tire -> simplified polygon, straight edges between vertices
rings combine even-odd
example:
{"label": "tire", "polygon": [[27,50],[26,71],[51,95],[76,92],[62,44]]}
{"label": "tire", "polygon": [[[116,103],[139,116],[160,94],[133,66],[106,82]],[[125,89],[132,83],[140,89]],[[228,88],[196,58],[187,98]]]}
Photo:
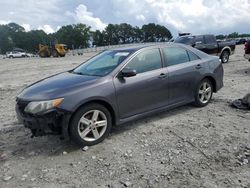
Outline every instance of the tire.
{"label": "tire", "polygon": [[228,63],[229,59],[229,54],[230,56],[229,51],[225,50],[224,50],[221,55],[220,58],[222,63]]}
{"label": "tire", "polygon": [[48,57],[48,54],[46,52],[42,52],[38,55],[42,58]]}
{"label": "tire", "polygon": [[56,50],[55,49],[52,53],[53,58],[54,57],[58,57],[58,54]]}
{"label": "tire", "polygon": [[101,142],[109,135],[112,125],[112,120],[110,112],[102,105],[96,103],[92,103],[82,107],[75,113],[70,123],[69,128],[69,135],[73,142],[82,147],[85,146],[89,146],[97,144]]}
{"label": "tire", "polygon": [[213,93],[213,86],[210,80],[208,79],[203,79],[198,85],[198,86],[195,93],[195,100],[194,105],[198,107],[203,107],[207,105],[210,101],[212,97]]}

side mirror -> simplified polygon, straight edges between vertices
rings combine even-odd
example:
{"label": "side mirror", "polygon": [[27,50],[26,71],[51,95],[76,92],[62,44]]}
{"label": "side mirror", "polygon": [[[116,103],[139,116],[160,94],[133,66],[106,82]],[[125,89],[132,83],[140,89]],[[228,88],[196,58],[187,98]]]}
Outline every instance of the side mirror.
{"label": "side mirror", "polygon": [[131,77],[136,76],[137,73],[136,70],[130,69],[128,68],[124,68],[119,74],[120,77]]}

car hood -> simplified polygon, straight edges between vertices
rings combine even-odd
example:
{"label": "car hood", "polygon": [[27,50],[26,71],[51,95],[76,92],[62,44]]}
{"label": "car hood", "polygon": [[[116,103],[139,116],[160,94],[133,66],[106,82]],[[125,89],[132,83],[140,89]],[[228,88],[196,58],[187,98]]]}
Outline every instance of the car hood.
{"label": "car hood", "polygon": [[42,100],[48,100],[63,97],[67,95],[67,94],[71,92],[75,92],[80,89],[83,89],[83,87],[87,87],[91,85],[96,82],[100,79],[100,77],[94,76],[80,75],[68,72],[64,72],[44,79],[37,82],[29,86],[22,91],[17,97],[18,99],[27,101]]}

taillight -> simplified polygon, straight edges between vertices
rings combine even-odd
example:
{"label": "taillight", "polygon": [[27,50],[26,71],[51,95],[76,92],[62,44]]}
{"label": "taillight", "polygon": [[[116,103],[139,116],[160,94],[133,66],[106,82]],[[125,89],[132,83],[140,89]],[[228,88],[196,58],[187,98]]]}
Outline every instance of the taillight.
{"label": "taillight", "polygon": [[245,45],[244,50],[247,51],[248,47],[248,42],[245,42]]}

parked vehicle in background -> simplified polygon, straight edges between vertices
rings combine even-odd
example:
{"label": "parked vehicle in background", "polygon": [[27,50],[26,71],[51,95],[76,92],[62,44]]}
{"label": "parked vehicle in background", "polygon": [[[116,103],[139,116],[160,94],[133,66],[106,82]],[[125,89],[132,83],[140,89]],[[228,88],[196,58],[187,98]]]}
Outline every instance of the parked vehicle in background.
{"label": "parked vehicle in background", "polygon": [[40,136],[48,134],[60,134],[65,138],[69,134],[70,138],[81,146],[97,144],[110,134],[111,126],[122,124],[145,116],[192,102],[199,107],[204,107],[210,102],[213,92],[216,92],[223,87],[223,67],[218,57],[207,55],[207,54],[186,45],[170,43],[169,44],[136,46],[105,51],[90,59],[76,68],[44,79],[31,85],[23,90],[16,98],[16,109],[18,117],[25,126],[31,130],[33,136]]}
{"label": "parked vehicle in background", "polygon": [[244,57],[250,61],[250,39],[245,42],[245,47],[244,48],[245,52]]}
{"label": "parked vehicle in background", "polygon": [[229,56],[233,54],[235,49],[235,42],[233,41],[216,41],[216,39],[214,35],[184,35],[186,36],[181,36],[174,40],[175,43],[182,43],[188,45],[189,45],[202,51],[208,54],[213,55],[219,56],[222,62],[223,63],[227,63],[229,60]]}
{"label": "parked vehicle in background", "polygon": [[57,44],[45,45],[39,44],[39,50],[38,52],[39,56],[43,58],[52,56],[55,57],[64,57],[68,51],[67,45],[63,44]]}
{"label": "parked vehicle in background", "polygon": [[248,41],[244,38],[240,38],[242,39],[237,39],[236,41],[236,45],[245,44],[246,41]]}
{"label": "parked vehicle in background", "polygon": [[35,57],[35,54],[30,53],[26,53],[26,57]]}
{"label": "parked vehicle in background", "polygon": [[14,51],[10,51],[12,52],[6,52],[6,57],[9,58],[17,58],[26,57],[26,52]]}

